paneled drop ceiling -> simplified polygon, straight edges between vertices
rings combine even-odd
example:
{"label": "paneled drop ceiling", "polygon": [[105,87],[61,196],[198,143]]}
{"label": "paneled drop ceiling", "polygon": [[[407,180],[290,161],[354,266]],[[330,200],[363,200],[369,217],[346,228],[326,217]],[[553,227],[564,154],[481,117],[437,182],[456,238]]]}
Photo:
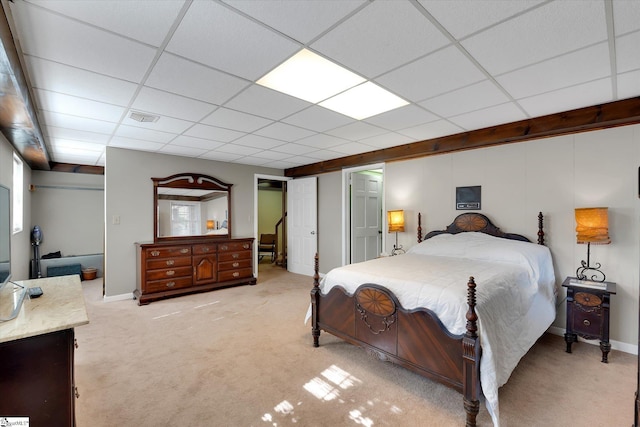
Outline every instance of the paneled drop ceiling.
{"label": "paneled drop ceiling", "polygon": [[[617,100],[640,96],[640,1],[624,0],[489,1],[393,0],[231,0],[217,1],[83,0],[2,0],[31,93],[50,160],[56,163],[104,166],[106,146],[286,169]],[[409,101],[409,105],[359,121],[308,102],[260,86],[254,82],[305,47]],[[132,112],[155,116],[157,120],[148,122],[131,119]]]}

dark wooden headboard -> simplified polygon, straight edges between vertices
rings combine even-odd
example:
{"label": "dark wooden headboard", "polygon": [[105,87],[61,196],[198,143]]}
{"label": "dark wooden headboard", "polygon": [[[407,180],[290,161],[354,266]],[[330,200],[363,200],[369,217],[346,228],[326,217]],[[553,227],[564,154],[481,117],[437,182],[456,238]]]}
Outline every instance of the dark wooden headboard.
{"label": "dark wooden headboard", "polygon": [[[451,234],[457,234],[463,232],[482,232],[493,236],[515,240],[530,242],[528,238],[522,235],[513,233],[505,233],[492,223],[488,217],[482,214],[474,212],[459,214],[450,225],[444,230],[437,230],[427,233],[422,239],[421,216],[420,212],[418,215],[418,242],[425,240],[437,235],[446,233]],[[543,216],[541,212],[538,215],[538,244],[544,245]]]}

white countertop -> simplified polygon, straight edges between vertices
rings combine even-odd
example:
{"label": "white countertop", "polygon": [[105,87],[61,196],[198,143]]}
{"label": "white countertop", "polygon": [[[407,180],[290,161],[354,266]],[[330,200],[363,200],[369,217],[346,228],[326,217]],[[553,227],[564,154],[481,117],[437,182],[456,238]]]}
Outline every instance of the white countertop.
{"label": "white countertop", "polygon": [[19,281],[15,282],[23,286],[32,287],[41,287],[44,294],[37,298],[31,299],[26,295],[21,309],[16,318],[0,323],[0,343],[72,328],[89,323],[79,275],[74,275]]}

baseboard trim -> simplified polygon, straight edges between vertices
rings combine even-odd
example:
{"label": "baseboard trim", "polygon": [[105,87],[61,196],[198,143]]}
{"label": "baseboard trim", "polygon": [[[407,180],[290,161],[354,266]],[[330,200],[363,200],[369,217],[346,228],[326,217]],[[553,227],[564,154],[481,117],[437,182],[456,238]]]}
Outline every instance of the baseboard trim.
{"label": "baseboard trim", "polygon": [[106,302],[112,302],[126,300],[130,300],[134,299],[133,293],[128,293],[126,294],[122,294],[111,296],[103,296],[103,301]]}
{"label": "baseboard trim", "polygon": [[[638,346],[613,340],[609,340],[613,350],[617,350],[631,354],[636,355],[638,354]],[[566,329],[553,326],[546,331],[552,334],[564,337]],[[592,345],[599,345],[599,340],[585,340],[578,336],[578,340]]]}

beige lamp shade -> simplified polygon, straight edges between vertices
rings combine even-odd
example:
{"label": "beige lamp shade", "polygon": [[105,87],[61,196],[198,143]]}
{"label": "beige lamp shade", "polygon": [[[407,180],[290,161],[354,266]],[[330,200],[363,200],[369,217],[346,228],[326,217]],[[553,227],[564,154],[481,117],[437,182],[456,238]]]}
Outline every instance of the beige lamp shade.
{"label": "beige lamp shade", "polygon": [[608,234],[608,208],[604,207],[598,207],[596,208],[581,208],[575,209],[575,213],[577,240],[577,244],[607,244],[612,243]]}
{"label": "beige lamp shade", "polygon": [[405,223],[404,218],[404,210],[392,210],[388,212],[388,232],[404,232]]}
{"label": "beige lamp shade", "polygon": [[206,222],[206,226],[208,230],[210,230],[214,229],[215,225],[213,224],[215,224],[214,220],[207,220]]}

